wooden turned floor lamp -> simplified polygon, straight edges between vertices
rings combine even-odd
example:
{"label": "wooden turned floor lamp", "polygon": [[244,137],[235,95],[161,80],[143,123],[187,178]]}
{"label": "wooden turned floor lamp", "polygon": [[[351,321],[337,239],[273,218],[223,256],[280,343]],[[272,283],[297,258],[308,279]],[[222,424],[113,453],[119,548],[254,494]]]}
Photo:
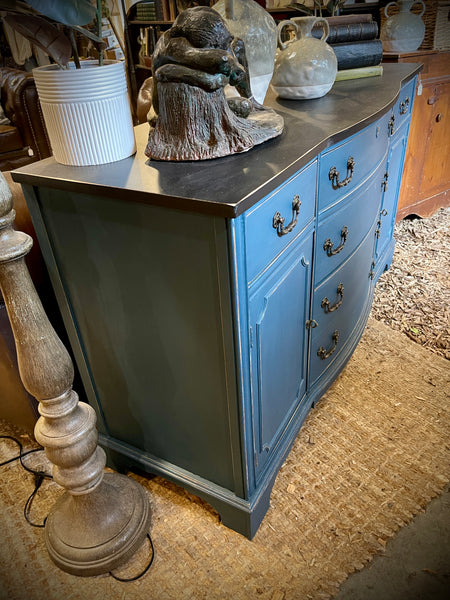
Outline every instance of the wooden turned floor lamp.
{"label": "wooden turned floor lamp", "polygon": [[53,464],[53,479],[66,490],[50,511],[45,526],[45,540],[50,557],[59,568],[74,575],[91,576],[109,572],[125,562],[135,553],[147,536],[150,525],[150,507],[145,491],[137,482],[125,476],[113,473],[104,473],[106,459],[104,451],[97,445],[96,414],[88,404],[78,401],[78,396],[72,389],[74,371],[70,356],[49,322],[29,274],[25,260],[33,242],[29,235],[12,229],[15,216],[11,191],[0,171],[0,286],[14,335],[21,379],[27,391],[39,400],[40,417],[35,428],[35,438],[45,449],[46,455]]}

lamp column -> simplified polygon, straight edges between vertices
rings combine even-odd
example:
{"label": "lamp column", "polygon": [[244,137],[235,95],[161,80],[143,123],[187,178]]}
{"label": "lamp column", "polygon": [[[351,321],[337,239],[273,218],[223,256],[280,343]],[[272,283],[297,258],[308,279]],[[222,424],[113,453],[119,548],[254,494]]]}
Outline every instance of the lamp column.
{"label": "lamp column", "polygon": [[32,240],[27,234],[13,230],[14,214],[11,190],[0,172],[0,286],[14,335],[20,374],[24,386],[39,402],[40,417],[35,428],[35,438],[45,449],[46,455],[53,464],[53,479],[66,490],[51,509],[45,525],[45,538],[49,555],[58,567],[67,572],[81,576],[91,576],[109,572],[128,560],[144,541],[149,530],[151,514],[145,490],[135,481],[125,476],[114,473],[103,473],[106,462],[105,452],[97,444],[96,416],[92,407],[78,400],[78,396],[72,388],[74,372],[70,356],[48,320],[25,264],[25,258],[32,246]]}

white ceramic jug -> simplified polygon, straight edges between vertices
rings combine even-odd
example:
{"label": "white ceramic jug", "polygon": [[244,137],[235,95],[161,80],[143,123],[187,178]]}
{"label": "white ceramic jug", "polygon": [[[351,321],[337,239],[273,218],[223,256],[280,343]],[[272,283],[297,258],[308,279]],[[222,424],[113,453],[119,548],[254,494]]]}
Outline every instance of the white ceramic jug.
{"label": "white ceramic jug", "polygon": [[[323,18],[317,18],[313,16],[307,17],[298,17],[283,21],[278,24],[278,48],[275,60],[275,67],[271,85],[280,98],[291,99],[310,99],[322,97],[330,90],[334,83],[337,71],[337,61],[334,51],[326,42],[329,32],[329,23]],[[281,39],[282,32],[288,25],[294,28],[296,35],[295,39],[285,43]],[[314,38],[311,33],[313,26],[317,23],[323,23],[324,32],[321,39]]]}
{"label": "white ceramic jug", "polygon": [[[387,4],[384,10],[385,16],[388,17],[381,30],[380,37],[383,43],[383,50],[389,52],[412,52],[418,49],[424,39],[425,31],[425,25],[421,17],[424,13],[426,8],[423,0],[397,0]],[[419,16],[411,12],[411,7],[418,3],[422,5],[422,10]],[[389,17],[388,8],[393,5],[398,6],[400,11],[399,13]]]}

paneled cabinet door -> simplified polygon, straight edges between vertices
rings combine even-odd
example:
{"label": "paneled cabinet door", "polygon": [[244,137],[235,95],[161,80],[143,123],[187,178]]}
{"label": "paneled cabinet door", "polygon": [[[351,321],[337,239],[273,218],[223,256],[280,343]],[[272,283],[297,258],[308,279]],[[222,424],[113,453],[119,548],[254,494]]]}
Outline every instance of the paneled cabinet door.
{"label": "paneled cabinet door", "polygon": [[384,189],[376,236],[377,236],[376,251],[376,261],[385,260],[383,255],[393,238],[393,231],[396,213],[398,196],[401,179],[407,139],[407,128],[403,127],[404,134],[400,135],[393,141],[389,152],[386,173],[381,187]]}
{"label": "paneled cabinet door", "polygon": [[250,291],[249,304],[250,330],[251,390],[252,395],[255,468],[257,477],[261,474],[264,467],[280,440],[290,420],[306,391],[307,330],[306,321],[309,316],[312,250],[312,232],[306,239],[298,244],[272,269],[270,274],[254,291]]}
{"label": "paneled cabinet door", "polygon": [[[412,119],[405,165],[405,171],[402,183],[398,209],[398,220],[412,214],[417,214],[422,217],[430,216],[442,206],[448,206],[450,201],[450,153],[448,149],[449,139],[450,99],[450,82],[442,83],[435,85],[431,79],[424,82],[422,95],[416,97],[414,101],[414,113]],[[450,76],[450,71],[447,71],[447,81]],[[418,57],[417,62],[422,60]]]}
{"label": "paneled cabinet door", "polygon": [[420,116],[425,118],[429,128],[420,140],[423,151],[423,162],[418,169],[417,180],[417,201],[423,201],[439,194],[449,189],[450,183],[449,173],[450,169],[449,134],[450,104],[450,82],[432,87],[425,87],[423,95],[418,103],[422,110]]}

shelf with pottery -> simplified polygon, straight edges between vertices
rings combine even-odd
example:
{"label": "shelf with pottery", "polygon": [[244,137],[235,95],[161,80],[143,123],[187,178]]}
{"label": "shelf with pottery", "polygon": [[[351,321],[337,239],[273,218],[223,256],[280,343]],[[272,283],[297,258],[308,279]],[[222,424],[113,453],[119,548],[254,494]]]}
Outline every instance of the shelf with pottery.
{"label": "shelf with pottery", "polygon": [[144,154],[149,130],[147,123],[136,127],[137,154],[103,166],[73,167],[57,163],[53,157],[15,171],[14,179],[22,184],[89,403],[96,409],[101,442],[112,465],[123,470],[135,466],[173,481],[206,500],[219,511],[224,524],[252,538],[269,506],[272,484],[307,414],[343,369],[364,330],[377,277],[389,264],[393,248],[392,229],[418,65],[386,65],[383,76],[337,83],[323,98],[302,101],[282,100],[269,93],[267,103],[285,120],[283,134],[244,153],[213,160],[177,162],[147,160]]}

